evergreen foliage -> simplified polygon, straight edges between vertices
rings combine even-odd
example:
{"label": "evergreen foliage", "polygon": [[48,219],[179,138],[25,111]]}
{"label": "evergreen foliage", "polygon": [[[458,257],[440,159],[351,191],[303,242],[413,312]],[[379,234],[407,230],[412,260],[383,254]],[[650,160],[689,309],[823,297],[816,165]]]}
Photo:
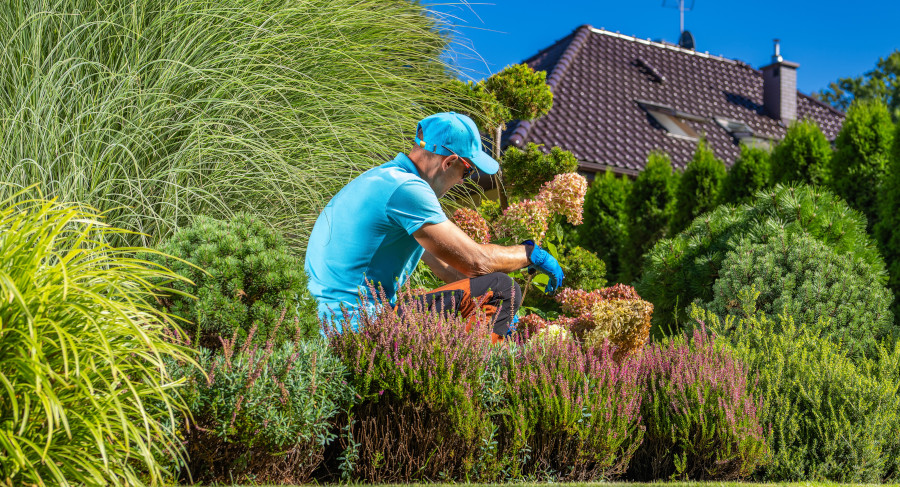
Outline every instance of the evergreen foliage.
{"label": "evergreen foliage", "polygon": [[900,176],[900,124],[897,124],[894,136],[889,160],[882,189],[878,195],[878,206],[879,217],[874,232],[881,251],[888,266],[890,279],[889,286],[895,294],[894,309],[895,319],[900,327],[900,230]]}
{"label": "evergreen foliage", "polygon": [[484,82],[484,88],[490,93],[509,111],[512,120],[532,120],[547,114],[552,107],[553,95],[546,83],[546,71],[535,72],[533,68],[523,63],[508,66],[501,71],[487,78]]}
{"label": "evergreen foliage", "polygon": [[750,314],[739,320],[731,317],[722,322],[713,314],[695,308],[691,315],[713,329],[728,330],[736,355],[751,371],[751,392],[764,400],[760,417],[767,428],[767,439],[772,453],[770,462],[762,466],[754,476],[758,480],[768,482],[825,481],[856,483],[896,482],[900,476],[900,436],[896,433],[900,427],[900,345],[879,345],[876,359],[851,360],[838,345],[810,330],[807,323],[797,322],[789,315],[774,317]]}
{"label": "evergreen foliage", "polygon": [[528,143],[523,151],[512,146],[504,153],[502,161],[502,177],[508,194],[514,198],[530,198],[536,195],[544,184],[553,180],[557,175],[576,171],[578,162],[573,154],[558,147],[554,147],[547,153],[541,148],[545,146],[532,143]]}
{"label": "evergreen foliage", "polygon": [[630,282],[639,277],[642,271],[641,262],[643,256],[657,241],[666,236],[666,230],[675,206],[675,193],[677,177],[673,171],[668,155],[660,152],[654,152],[649,155],[645,168],[632,184],[625,203],[626,238],[621,257],[621,274],[619,280],[623,282]]}
{"label": "evergreen foliage", "polygon": [[[737,206],[725,205],[699,217],[681,234],[657,243],[649,253],[645,261],[645,274],[636,285],[637,291],[657,307],[653,317],[656,333],[676,333],[687,318],[686,309],[696,298],[706,303],[714,299],[713,286],[722,271],[722,263],[729,251],[740,251],[738,245],[741,241],[749,243],[763,243],[781,228],[791,233],[804,233],[828,245],[839,255],[849,255],[853,260],[865,263],[872,270],[869,279],[874,284],[885,284],[887,279],[884,262],[866,232],[864,218],[827,190],[805,186],[787,187],[779,185],[771,189],[759,192],[752,204]],[[782,284],[777,282],[766,286],[777,286]]]}
{"label": "evergreen foliage", "polygon": [[579,244],[594,252],[606,263],[607,277],[614,280],[620,273],[620,256],[626,232],[625,217],[625,205],[632,181],[626,176],[618,176],[609,169],[602,175],[597,175],[588,190],[585,196],[583,224],[577,228]]}
{"label": "evergreen foliage", "polygon": [[783,140],[774,148],[771,158],[772,181],[776,184],[801,183],[817,186],[829,183],[829,167],[832,151],[830,144],[816,123],[808,119],[795,122],[790,125]]}
{"label": "evergreen foliage", "polygon": [[194,299],[173,293],[163,298],[162,303],[165,310],[188,321],[183,326],[196,343],[209,348],[219,348],[219,336],[229,337],[236,333],[238,337],[245,338],[250,329],[255,327],[257,340],[265,341],[275,329],[277,324],[283,322],[276,343],[293,336],[298,331],[307,337],[316,336],[319,327],[315,302],[308,293],[302,260],[294,255],[278,231],[270,227],[260,218],[246,214],[239,214],[227,221],[199,216],[193,225],[181,229],[159,246],[160,250],[171,256],[150,257],[155,261],[191,281],[175,283],[174,289],[199,297]]}
{"label": "evergreen foliage", "polygon": [[726,175],[726,169],[724,163],[716,158],[705,139],[701,139],[691,160],[688,164],[680,178],[676,193],[676,205],[670,225],[669,235],[673,235],[684,229],[695,217],[716,207],[721,184]]}
{"label": "evergreen foliage", "polygon": [[740,154],[724,178],[719,195],[719,204],[727,204],[746,203],[760,190],[770,187],[771,183],[771,154],[763,149],[742,144],[740,150]]}
{"label": "evergreen foliage", "polygon": [[835,152],[831,160],[831,185],[837,195],[845,199],[851,207],[860,211],[868,218],[869,229],[873,228],[877,218],[877,197],[880,192],[890,154],[894,128],[886,106],[879,100],[854,102],[847,113],[843,126],[835,141]]}
{"label": "evergreen foliage", "polygon": [[892,341],[900,336],[894,325],[890,307],[892,296],[884,284],[876,282],[871,277],[876,274],[869,264],[849,254],[838,254],[828,245],[805,233],[792,233],[779,228],[766,235],[764,242],[756,243],[746,237],[739,238],[733,251],[727,253],[713,287],[714,298],[702,306],[721,316],[732,314],[741,315],[750,304],[758,311],[772,317],[784,313],[806,324],[807,330],[836,342],[853,358],[877,356],[877,343],[885,339]]}
{"label": "evergreen foliage", "polygon": [[606,267],[604,262],[595,254],[581,247],[577,246],[568,250],[562,258],[560,263],[565,273],[565,283],[567,287],[588,291],[592,291],[605,287],[608,281],[605,279],[606,271]]}

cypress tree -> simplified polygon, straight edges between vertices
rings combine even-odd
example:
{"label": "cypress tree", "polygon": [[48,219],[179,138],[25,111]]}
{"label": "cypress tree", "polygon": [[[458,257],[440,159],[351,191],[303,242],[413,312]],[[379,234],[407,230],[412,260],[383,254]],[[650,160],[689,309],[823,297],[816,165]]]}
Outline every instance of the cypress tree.
{"label": "cypress tree", "polygon": [[621,272],[620,281],[630,282],[640,276],[643,255],[659,240],[665,236],[674,206],[677,177],[672,168],[669,156],[662,152],[652,152],[649,156],[645,169],[638,175],[626,199],[625,209],[626,233],[625,244],[622,251]]}
{"label": "cypress tree", "polygon": [[595,177],[585,196],[583,224],[577,228],[579,239],[583,247],[593,252],[606,263],[607,274],[611,279],[617,277],[620,271],[620,254],[626,232],[625,217],[625,204],[632,182],[628,177],[616,175],[608,169],[603,175]]}
{"label": "cypress tree", "polygon": [[867,217],[869,228],[873,228],[877,215],[877,195],[884,177],[893,137],[893,125],[886,105],[881,100],[855,101],[847,113],[843,126],[835,142],[835,152],[831,161],[831,184],[836,194],[844,198],[851,207],[860,211]]}
{"label": "cypress tree", "polygon": [[832,150],[828,141],[816,123],[810,120],[803,120],[792,124],[788,129],[785,137],[782,142],[775,147],[771,159],[771,163],[773,182],[784,184],[792,182],[798,182],[815,186],[826,184],[829,178],[828,171]]}
{"label": "cypress tree", "polygon": [[900,184],[900,123],[896,127],[884,181],[878,194],[879,216],[874,232],[879,247],[888,267],[889,277],[889,286],[895,294],[894,309],[896,322],[900,325],[900,230]]}
{"label": "cypress tree", "polygon": [[726,169],[723,162],[715,157],[706,140],[701,139],[692,158],[681,177],[677,187],[676,198],[677,203],[670,226],[670,234],[675,234],[686,228],[696,216],[710,210],[716,206],[721,183],[726,175]]}
{"label": "cypress tree", "polygon": [[771,186],[771,168],[769,152],[760,148],[742,145],[740,154],[733,165],[728,171],[721,188],[719,195],[719,204],[726,204],[743,203],[750,200],[756,192]]}

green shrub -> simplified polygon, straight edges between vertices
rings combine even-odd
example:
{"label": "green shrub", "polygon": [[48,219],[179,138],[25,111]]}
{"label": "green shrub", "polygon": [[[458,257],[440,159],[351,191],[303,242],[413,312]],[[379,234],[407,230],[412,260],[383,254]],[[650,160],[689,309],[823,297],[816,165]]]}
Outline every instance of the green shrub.
{"label": "green shrub", "polygon": [[578,238],[581,246],[597,254],[599,258],[605,262],[607,267],[607,277],[614,280],[620,273],[620,256],[625,237],[626,228],[625,221],[625,205],[631,186],[631,180],[626,176],[618,176],[608,169],[602,176],[596,176],[588,190],[585,196],[583,224],[577,228]]}
{"label": "green shrub", "polygon": [[426,115],[425,106],[440,104],[444,111],[462,107],[457,94],[445,88],[452,76],[440,57],[448,45],[446,19],[417,3],[404,0],[225,0],[214,2],[167,0],[26,0],[9,3],[0,12],[0,38],[4,39],[0,61],[0,114],[0,172],[10,185],[0,188],[0,199],[38,181],[51,197],[93,205],[105,214],[111,224],[143,233],[115,235],[121,241],[154,245],[199,214],[226,218],[237,211],[268,210],[260,217],[281,229],[302,250],[317,215],[329,198],[354,174],[392,157],[399,147],[409,144],[417,121]]}
{"label": "green shrub", "polygon": [[607,283],[605,278],[606,270],[604,262],[593,253],[580,247],[573,247],[563,256],[561,264],[564,270],[566,279],[566,286],[587,291],[591,291],[605,287]]}
{"label": "green shrub", "polygon": [[838,345],[807,330],[808,324],[796,324],[788,314],[773,318],[752,315],[739,321],[732,316],[721,322],[712,314],[696,308],[691,315],[713,328],[730,333],[735,353],[753,373],[752,392],[765,400],[760,415],[769,429],[767,435],[773,459],[757,473],[756,478],[769,482],[798,481],[824,481],[867,483],[897,480],[900,461],[900,438],[897,434],[900,423],[900,379],[900,347],[880,347],[878,360],[851,360]]}
{"label": "green shrub", "polygon": [[829,183],[829,162],[832,156],[832,150],[828,141],[816,123],[810,120],[793,122],[788,129],[783,140],[774,148],[771,159],[771,165],[773,182],[777,184],[797,183],[817,186]]}
{"label": "green shrub", "polygon": [[495,418],[501,422],[501,450],[511,466],[510,477],[555,480],[604,480],[624,472],[643,435],[640,414],[640,390],[636,368],[613,360],[614,347],[607,344],[586,351],[572,339],[530,340],[526,345],[513,348],[503,370],[502,379],[506,399]]}
{"label": "green shrub", "polygon": [[186,320],[184,327],[197,343],[208,348],[219,348],[218,337],[236,334],[243,339],[252,327],[258,327],[257,339],[264,341],[269,338],[274,326],[283,322],[277,341],[281,342],[298,332],[307,337],[317,336],[319,328],[315,302],[308,294],[302,260],[293,255],[278,231],[268,226],[264,220],[248,214],[239,214],[227,221],[200,216],[191,226],[179,230],[158,248],[168,256],[150,257],[189,280],[174,284],[175,289],[199,297],[195,300],[176,293],[164,297],[161,302],[167,311]]}
{"label": "green shrub", "polygon": [[893,291],[895,296],[894,313],[896,322],[900,327],[900,234],[897,230],[900,226],[900,214],[897,210],[900,206],[900,124],[898,124],[894,136],[889,160],[882,188],[878,195],[878,220],[873,232],[888,266],[890,279],[889,286]]}
{"label": "green shrub", "polygon": [[553,95],[546,83],[546,71],[536,71],[525,63],[507,66],[501,71],[487,78],[484,82],[485,89],[495,97],[501,104],[509,109],[511,118],[517,120],[532,120],[547,114],[552,107],[553,101]]}
{"label": "green shrub", "polygon": [[673,171],[669,157],[663,153],[655,152],[650,154],[645,168],[632,184],[625,203],[626,239],[621,255],[621,274],[619,280],[623,282],[630,282],[639,277],[642,271],[641,264],[642,257],[657,241],[666,236],[666,230],[675,206],[675,192],[678,182],[678,178]]}
{"label": "green shrub", "polygon": [[760,148],[741,145],[741,153],[727,173],[719,193],[719,204],[725,204],[746,203],[760,190],[770,187],[771,183],[771,174],[770,153]]}
{"label": "green shrub", "polygon": [[769,449],[765,441],[764,425],[760,412],[761,396],[752,392],[746,366],[739,361],[723,342],[707,335],[706,330],[695,330],[691,339],[681,336],[664,343],[651,343],[636,360],[644,395],[641,404],[641,416],[646,429],[643,442],[635,454],[629,473],[629,477],[644,480],[673,479],[731,480],[746,478],[768,460]]}
{"label": "green shrub", "polygon": [[186,431],[185,442],[189,456],[181,480],[230,483],[247,481],[300,484],[310,482],[312,473],[322,462],[326,446],[335,439],[332,424],[338,414],[349,406],[353,395],[344,378],[345,368],[321,340],[294,340],[277,345],[270,339],[263,347],[248,339],[241,344],[234,337],[223,340],[224,347],[221,353],[213,354],[207,349],[202,349],[199,370],[172,363],[173,375],[187,377],[189,386],[184,396],[192,416]]}
{"label": "green shrub", "polygon": [[502,161],[503,180],[509,195],[514,198],[530,198],[536,195],[544,183],[552,181],[557,175],[574,172],[577,168],[578,162],[573,154],[554,146],[546,155],[541,149],[542,145],[528,143],[523,151],[512,146],[504,153]]}
{"label": "green shrub", "polygon": [[828,191],[805,186],[795,187],[777,187],[758,193],[752,205],[722,206],[711,212],[700,216],[682,234],[659,242],[647,255],[644,276],[636,285],[637,292],[656,306],[653,318],[656,333],[675,333],[687,319],[685,309],[696,299],[709,303],[713,298],[713,287],[722,269],[722,263],[728,252],[741,250],[736,246],[742,237],[746,237],[746,242],[761,243],[780,228],[792,233],[805,233],[829,246],[839,255],[846,255],[869,266],[871,282],[881,284],[887,282],[884,264],[877,250],[866,233],[864,218]]}
{"label": "green shrub", "polygon": [[900,338],[894,325],[890,307],[892,296],[884,284],[873,281],[874,272],[870,265],[851,255],[837,253],[826,244],[805,233],[791,233],[777,228],[766,236],[767,241],[756,243],[744,237],[738,240],[733,251],[727,253],[713,287],[714,298],[702,306],[721,316],[732,314],[742,315],[748,304],[747,299],[752,296],[755,309],[772,317],[782,313],[789,315],[806,324],[809,331],[832,340],[853,357],[877,355],[879,340]]}
{"label": "green shrub", "polygon": [[150,303],[160,290],[149,283],[157,279],[176,280],[180,278],[135,258],[135,251],[144,249],[113,248],[104,242],[121,237],[125,231],[105,226],[99,214],[77,207],[21,196],[19,205],[7,200],[0,203],[0,380],[3,385],[0,407],[0,483],[7,485],[47,485],[134,486],[160,482],[168,476],[156,458],[183,456],[170,427],[185,407],[175,381],[165,370],[164,359],[191,361],[188,350],[167,341],[167,335],[182,335],[167,315],[158,314]]}
{"label": "green shrub", "polygon": [[874,226],[877,215],[877,196],[881,189],[890,152],[894,129],[888,109],[882,101],[855,101],[848,111],[842,128],[835,141],[835,152],[831,160],[831,186],[836,194],[842,197],[853,208],[863,213],[868,219],[869,229]]}
{"label": "green shrub", "polygon": [[723,162],[716,158],[705,139],[701,139],[692,159],[681,176],[676,192],[676,202],[670,225],[669,234],[673,235],[684,229],[695,217],[716,207],[721,184],[726,175],[726,170]]}

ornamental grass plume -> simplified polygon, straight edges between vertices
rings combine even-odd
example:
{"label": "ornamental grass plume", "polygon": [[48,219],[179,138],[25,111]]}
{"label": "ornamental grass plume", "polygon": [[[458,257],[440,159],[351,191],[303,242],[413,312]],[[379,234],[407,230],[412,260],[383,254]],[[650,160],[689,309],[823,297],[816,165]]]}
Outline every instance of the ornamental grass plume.
{"label": "ornamental grass plume", "polygon": [[466,331],[467,322],[455,313],[436,309],[429,310],[405,300],[407,292],[400,293],[396,312],[382,291],[371,290],[372,295],[379,297],[373,312],[360,312],[358,331],[352,331],[346,315],[342,333],[336,333],[336,328],[326,324],[326,332],[332,349],[348,368],[351,384],[361,397],[351,413],[354,420],[349,426],[353,441],[360,446],[353,478],[373,482],[403,482],[444,479],[459,480],[474,479],[491,480],[499,474],[493,466],[497,459],[483,457],[481,448],[492,436],[494,431],[488,412],[482,402],[485,375],[493,348],[489,337],[492,323],[483,317],[476,321],[471,332]]}
{"label": "ornamental grass plume", "polygon": [[541,244],[548,228],[550,217],[550,211],[544,200],[534,200],[526,199],[511,205],[503,211],[496,225],[498,236],[502,238],[508,238],[515,242],[519,242],[531,239],[537,244]]}
{"label": "ornamental grass plume", "polygon": [[549,211],[563,215],[571,225],[581,225],[585,194],[588,187],[587,180],[582,176],[574,172],[559,174],[551,181],[544,183],[536,199],[546,202]]}
{"label": "ornamental grass plume", "polygon": [[502,454],[519,460],[508,466],[511,477],[544,478],[571,481],[599,481],[624,472],[643,437],[640,412],[641,404],[638,369],[635,363],[614,361],[615,346],[607,343],[586,350],[573,340],[551,340],[540,346],[517,347],[503,374],[503,381],[508,389],[505,413],[497,416],[501,422],[501,436],[505,442]]}
{"label": "ornamental grass plume", "polygon": [[646,428],[643,442],[635,455],[627,477],[638,480],[673,479],[688,480],[733,480],[747,478],[758,466],[767,462],[770,455],[761,419],[762,397],[753,397],[748,388],[748,370],[732,353],[724,342],[720,343],[702,329],[697,329],[691,338],[681,336],[662,344],[652,344],[640,356],[629,359],[639,367],[644,396],[641,402],[641,415]]}
{"label": "ornamental grass plume", "polygon": [[491,238],[488,223],[477,210],[466,208],[459,208],[454,212],[453,219],[460,229],[476,242],[481,243],[489,243]]}

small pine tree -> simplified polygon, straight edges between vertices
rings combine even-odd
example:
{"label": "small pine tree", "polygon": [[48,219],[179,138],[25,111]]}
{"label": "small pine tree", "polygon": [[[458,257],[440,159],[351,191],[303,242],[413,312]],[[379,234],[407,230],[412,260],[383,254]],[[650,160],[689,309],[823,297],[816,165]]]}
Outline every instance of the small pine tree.
{"label": "small pine tree", "polygon": [[874,226],[877,215],[877,195],[884,177],[893,138],[893,125],[886,105],[880,100],[854,102],[847,113],[843,126],[835,142],[835,152],[831,160],[831,185],[836,194],[846,200],[851,207],[860,211],[867,217],[870,230]]}
{"label": "small pine tree", "polygon": [[579,163],[573,154],[558,147],[553,147],[547,155],[541,149],[542,145],[528,143],[523,151],[514,147],[509,148],[505,153],[502,160],[503,176],[504,185],[509,195],[516,198],[531,198],[537,194],[543,184],[552,180],[559,174],[575,172]]}
{"label": "small pine tree", "polygon": [[525,120],[532,120],[547,114],[552,106],[553,95],[546,83],[546,71],[537,71],[526,64],[518,64],[508,66],[500,72],[493,75],[485,80],[484,85],[485,89],[496,97],[498,101],[509,109],[512,119]]}
{"label": "small pine tree", "polygon": [[632,184],[631,179],[625,176],[616,176],[612,171],[608,170],[601,176],[596,176],[585,197],[584,212],[584,223],[578,227],[578,236],[582,246],[596,253],[607,265],[607,273],[610,279],[616,278],[620,271],[620,255],[626,230],[625,221],[625,208],[626,200]]}
{"label": "small pine tree", "polygon": [[770,154],[764,149],[742,145],[740,154],[733,165],[728,171],[719,194],[719,204],[730,204],[743,203],[749,201],[757,191],[767,188],[771,183],[771,175]]}
{"label": "small pine tree", "polygon": [[652,152],[644,169],[635,180],[626,200],[625,208],[626,222],[626,235],[622,256],[620,281],[629,282],[638,278],[641,273],[643,255],[659,240],[664,237],[674,208],[677,177],[673,170],[669,156],[661,152]]}
{"label": "small pine tree", "polygon": [[803,120],[792,124],[788,129],[784,139],[775,147],[771,159],[771,163],[773,182],[784,184],[792,182],[799,182],[815,186],[827,184],[829,177],[828,171],[832,150],[828,141],[816,123],[810,120]]}
{"label": "small pine tree", "polygon": [[676,207],[670,225],[669,234],[675,234],[686,228],[695,217],[712,209],[717,205],[718,196],[721,183],[726,175],[726,169],[723,162],[715,157],[706,140],[700,140],[692,160],[690,161],[680,179],[676,193]]}

